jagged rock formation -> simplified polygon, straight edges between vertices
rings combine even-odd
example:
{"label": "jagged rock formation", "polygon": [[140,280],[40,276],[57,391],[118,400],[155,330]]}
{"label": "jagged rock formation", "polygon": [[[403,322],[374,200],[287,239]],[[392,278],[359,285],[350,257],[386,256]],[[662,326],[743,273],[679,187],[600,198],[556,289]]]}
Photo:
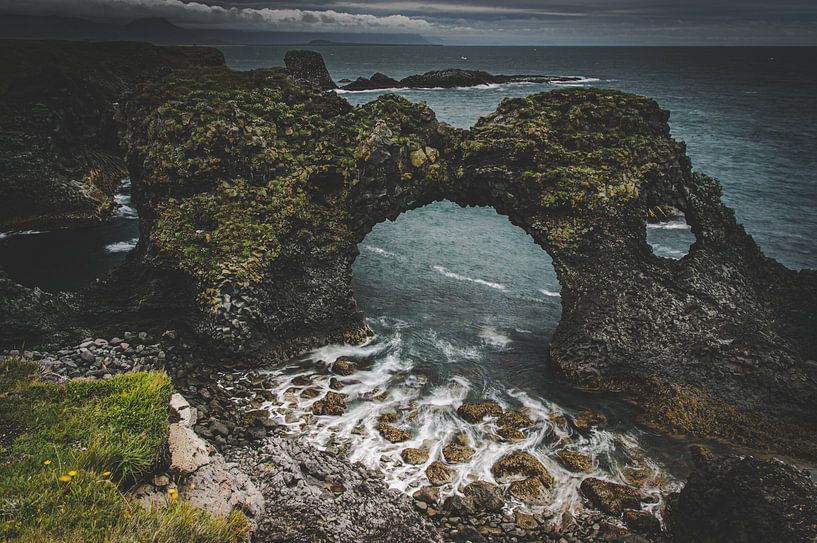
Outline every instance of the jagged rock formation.
{"label": "jagged rock formation", "polygon": [[522,75],[495,75],[484,71],[457,69],[451,69],[430,71],[425,73],[408,76],[399,81],[377,72],[369,79],[361,77],[343,86],[342,89],[354,91],[399,88],[448,88],[471,87],[490,84],[513,83],[548,83],[578,81],[580,77],[568,76]]}
{"label": "jagged rock formation", "polygon": [[296,80],[313,85],[320,89],[327,90],[337,88],[331,77],[325,65],[323,58],[319,53],[312,51],[288,51],[285,56],[284,61],[287,68]]}
{"label": "jagged rock formation", "polygon": [[706,463],[693,472],[682,491],[670,501],[668,521],[674,541],[703,543],[718,542],[744,543],[765,541],[810,542],[817,540],[817,488],[808,473],[775,460],[762,460],[751,457],[728,456]]}
{"label": "jagged rock formation", "polygon": [[[644,421],[672,431],[723,437],[739,443],[817,458],[817,273],[793,271],[764,256],[720,199],[720,186],[715,180],[693,172],[682,145],[669,137],[668,114],[651,100],[606,89],[564,89],[506,101],[468,131],[440,124],[429,107],[389,94],[356,109],[339,97],[298,83],[281,69],[230,72],[222,67],[175,73],[162,80],[149,81],[122,106],[129,169],[142,222],[140,243],[129,264],[99,291],[98,322],[147,310],[153,318],[176,321],[162,324],[195,334],[209,356],[228,363],[278,360],[331,341],[360,341],[369,333],[351,288],[351,269],[360,240],[378,223],[434,201],[447,199],[464,206],[491,206],[527,232],[551,256],[562,287],[562,320],[551,342],[549,363],[577,386],[627,393],[644,407]],[[697,240],[686,258],[674,262],[654,256],[645,240],[645,222],[650,210],[668,204],[684,212]]]}
{"label": "jagged rock formation", "polygon": [[223,64],[223,56],[217,50],[205,48],[156,47],[148,44],[124,43],[98,44],[66,43],[0,41],[0,230],[71,226],[97,222],[107,217],[114,206],[112,195],[126,172],[117,132],[120,126],[115,119],[115,101],[136,82],[161,75],[181,66],[210,66]]}

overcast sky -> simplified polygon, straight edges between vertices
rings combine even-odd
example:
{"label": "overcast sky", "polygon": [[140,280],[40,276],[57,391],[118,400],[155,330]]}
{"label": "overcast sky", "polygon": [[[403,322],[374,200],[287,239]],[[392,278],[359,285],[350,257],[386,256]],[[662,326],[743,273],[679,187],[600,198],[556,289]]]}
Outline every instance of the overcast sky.
{"label": "overcast sky", "polygon": [[421,34],[437,42],[452,44],[584,44],[593,45],[616,44],[668,44],[817,45],[817,0],[505,0],[500,2],[481,0],[315,0],[302,2],[278,0],[200,0],[196,2],[180,0],[0,0],[0,13],[57,14],[107,21],[125,21],[145,17],[162,17],[183,26],[292,31],[396,32]]}

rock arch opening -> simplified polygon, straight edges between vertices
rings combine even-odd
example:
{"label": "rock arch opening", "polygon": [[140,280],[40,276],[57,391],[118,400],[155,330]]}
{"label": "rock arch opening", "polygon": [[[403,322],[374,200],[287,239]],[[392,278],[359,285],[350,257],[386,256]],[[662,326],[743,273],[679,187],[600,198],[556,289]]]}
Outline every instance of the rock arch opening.
{"label": "rock arch opening", "polygon": [[[498,372],[519,380],[519,385],[546,386],[540,380],[548,380],[544,370],[548,342],[558,325],[561,314],[560,286],[549,255],[523,230],[489,207],[461,207],[447,199],[403,213],[394,220],[377,224],[358,246],[359,253],[353,265],[353,287],[358,306],[368,318],[368,323],[378,337],[399,332],[400,341],[408,342],[429,376],[442,381],[456,375],[479,374],[478,379],[488,379],[491,372]],[[472,383],[479,388],[487,386],[487,382]]]}
{"label": "rock arch opening", "polygon": [[646,226],[646,239],[653,252],[656,256],[678,260],[689,254],[690,250],[696,239],[691,226],[688,222],[683,212],[671,206],[660,206],[660,207],[649,210]]}

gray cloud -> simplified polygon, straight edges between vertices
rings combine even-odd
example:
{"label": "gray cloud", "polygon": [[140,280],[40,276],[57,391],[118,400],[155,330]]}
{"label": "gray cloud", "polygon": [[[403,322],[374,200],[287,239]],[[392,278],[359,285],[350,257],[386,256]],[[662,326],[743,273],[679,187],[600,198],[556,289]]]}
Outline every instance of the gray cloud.
{"label": "gray cloud", "polygon": [[124,20],[149,16],[166,18],[180,25],[273,30],[315,30],[419,33],[449,43],[558,44],[817,44],[817,1],[809,0],[507,0],[500,2],[485,0],[310,0],[302,1],[270,0],[30,0],[0,0],[0,11],[73,15],[101,20]]}

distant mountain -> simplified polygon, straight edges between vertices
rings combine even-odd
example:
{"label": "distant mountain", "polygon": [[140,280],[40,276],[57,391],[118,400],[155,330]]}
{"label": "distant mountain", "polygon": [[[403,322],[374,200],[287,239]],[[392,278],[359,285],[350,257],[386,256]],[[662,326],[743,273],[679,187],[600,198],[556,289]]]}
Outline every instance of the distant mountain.
{"label": "distant mountain", "polygon": [[100,23],[72,17],[15,15],[0,14],[0,38],[11,39],[52,39],[86,41],[144,41],[156,44],[175,45],[199,44],[204,45],[350,45],[358,44],[379,45],[434,45],[418,34],[341,33],[337,32],[286,32],[183,28],[161,18],[139,19],[126,24]]}

